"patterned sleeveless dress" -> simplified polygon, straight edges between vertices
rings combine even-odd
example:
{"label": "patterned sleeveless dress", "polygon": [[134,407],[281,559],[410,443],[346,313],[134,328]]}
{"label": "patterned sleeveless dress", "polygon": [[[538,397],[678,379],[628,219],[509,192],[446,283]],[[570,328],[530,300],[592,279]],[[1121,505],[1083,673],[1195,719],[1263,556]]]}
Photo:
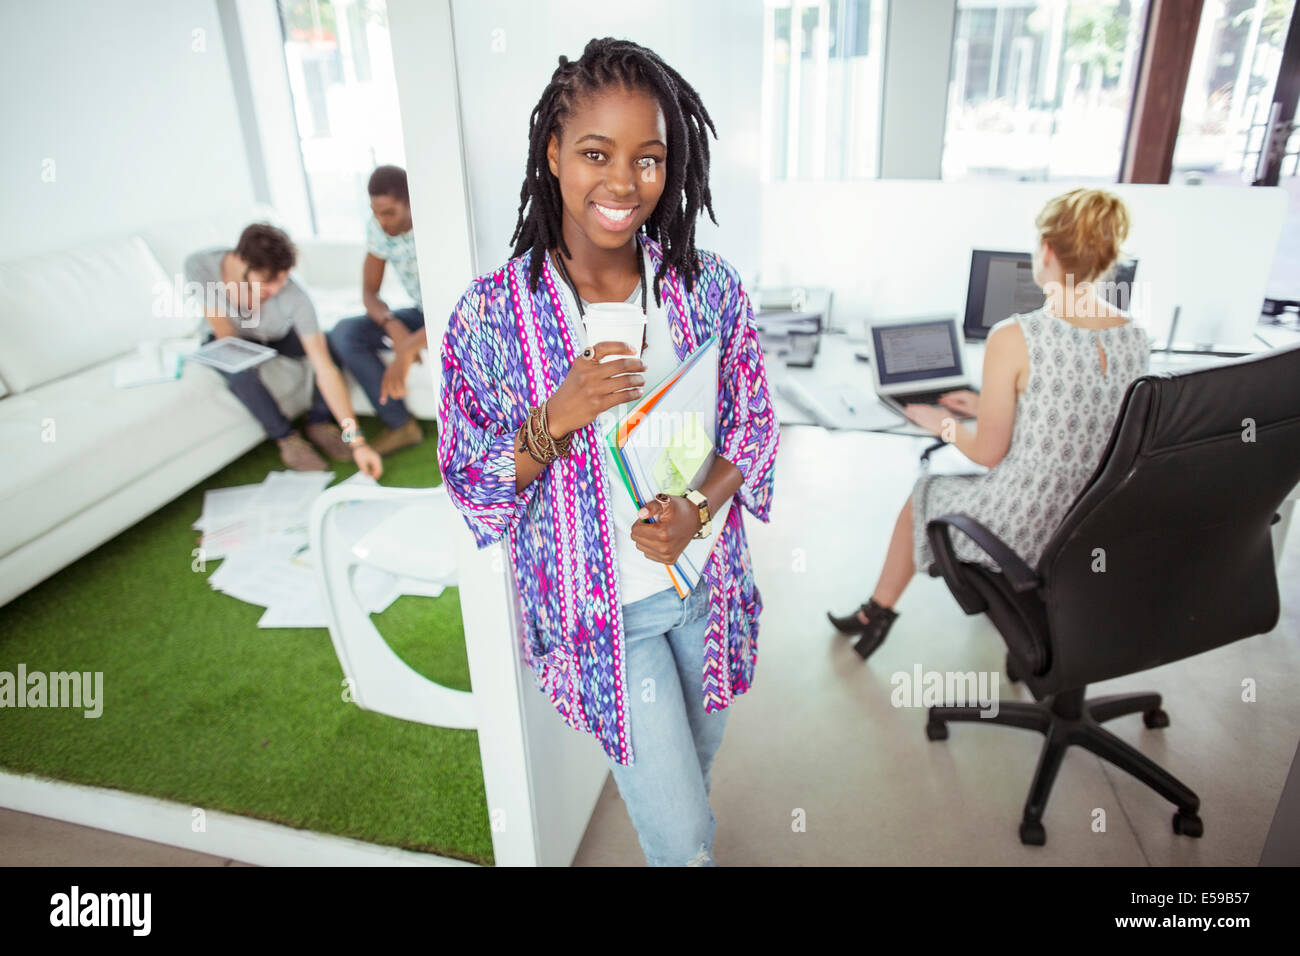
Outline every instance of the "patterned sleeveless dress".
{"label": "patterned sleeveless dress", "polygon": [[[925,572],[934,560],[924,531],[927,521],[950,512],[964,512],[984,524],[1035,569],[1046,545],[1099,463],[1128,384],[1148,370],[1149,348],[1144,330],[1130,321],[1117,327],[1095,330],[1079,328],[1041,308],[1033,312],[1014,316],[1023,331],[1029,358],[1028,382],[1018,399],[1010,447],[1004,459],[986,473],[975,475],[924,475],[916,482],[913,492],[913,545],[917,571]],[[951,531],[957,557],[998,571],[998,566],[960,531]],[[1097,343],[1106,353],[1107,365],[1103,373]]]}

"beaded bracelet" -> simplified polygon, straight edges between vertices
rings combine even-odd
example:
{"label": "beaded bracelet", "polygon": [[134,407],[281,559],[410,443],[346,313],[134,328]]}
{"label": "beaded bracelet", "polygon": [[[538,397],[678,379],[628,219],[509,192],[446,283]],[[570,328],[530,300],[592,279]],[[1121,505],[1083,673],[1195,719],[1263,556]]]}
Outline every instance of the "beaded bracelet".
{"label": "beaded bracelet", "polygon": [[558,440],[553,438],[550,433],[545,402],[542,406],[532,408],[524,426],[525,447],[531,457],[540,464],[549,464],[558,458],[569,455],[570,439],[567,435]]}
{"label": "beaded bracelet", "polygon": [[539,464],[548,465],[558,458],[568,456],[571,444],[571,436],[567,435],[557,440],[550,435],[545,402],[542,406],[531,408],[528,417],[519,429],[520,449],[525,451]]}
{"label": "beaded bracelet", "polygon": [[559,439],[553,438],[549,430],[548,403],[544,402],[540,408],[540,415],[533,415],[534,429],[544,447],[549,451],[551,459],[569,456],[571,444],[571,435],[566,434]]}
{"label": "beaded bracelet", "polygon": [[521,428],[521,445],[536,462],[543,465],[547,465],[554,460],[554,450],[547,445],[539,443],[535,435],[535,422],[538,417],[538,408],[532,408]]}

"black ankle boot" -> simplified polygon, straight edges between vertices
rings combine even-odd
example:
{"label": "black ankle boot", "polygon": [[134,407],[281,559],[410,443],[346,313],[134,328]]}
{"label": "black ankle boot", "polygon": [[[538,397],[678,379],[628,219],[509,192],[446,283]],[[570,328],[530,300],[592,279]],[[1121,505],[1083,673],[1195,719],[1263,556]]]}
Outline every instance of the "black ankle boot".
{"label": "black ankle boot", "polygon": [[[827,611],[827,618],[837,630],[846,635],[862,634],[871,628],[872,624],[863,622],[854,611],[843,617],[836,617]],[[884,611],[888,614],[893,614],[893,612],[883,608],[873,598],[869,598],[868,602],[861,605],[859,609],[870,622],[875,614],[877,618],[880,612]]]}
{"label": "black ankle boot", "polygon": [[883,607],[872,599],[863,608],[863,613],[868,619],[869,623],[863,626],[862,635],[854,646],[854,650],[865,660],[881,645],[899,614],[891,609]]}

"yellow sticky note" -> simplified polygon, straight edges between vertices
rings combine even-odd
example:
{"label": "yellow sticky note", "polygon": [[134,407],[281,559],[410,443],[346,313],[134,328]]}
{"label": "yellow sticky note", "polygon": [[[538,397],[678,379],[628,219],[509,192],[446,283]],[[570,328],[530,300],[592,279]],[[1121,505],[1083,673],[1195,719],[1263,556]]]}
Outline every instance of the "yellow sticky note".
{"label": "yellow sticky note", "polygon": [[688,483],[696,474],[714,447],[702,424],[698,413],[690,412],[685,415],[682,423],[669,440],[653,469],[653,476],[662,493],[679,496],[687,490]]}

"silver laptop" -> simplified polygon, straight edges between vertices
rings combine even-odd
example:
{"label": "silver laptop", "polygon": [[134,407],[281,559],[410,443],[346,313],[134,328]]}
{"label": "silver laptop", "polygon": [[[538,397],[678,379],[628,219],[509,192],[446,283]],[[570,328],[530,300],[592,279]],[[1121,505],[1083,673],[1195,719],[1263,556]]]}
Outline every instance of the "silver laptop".
{"label": "silver laptop", "polygon": [[869,331],[870,362],[877,394],[884,404],[901,414],[904,406],[912,403],[937,405],[939,396],[947,392],[963,389],[978,391],[965,373],[961,334],[955,316],[932,316],[871,325]]}

